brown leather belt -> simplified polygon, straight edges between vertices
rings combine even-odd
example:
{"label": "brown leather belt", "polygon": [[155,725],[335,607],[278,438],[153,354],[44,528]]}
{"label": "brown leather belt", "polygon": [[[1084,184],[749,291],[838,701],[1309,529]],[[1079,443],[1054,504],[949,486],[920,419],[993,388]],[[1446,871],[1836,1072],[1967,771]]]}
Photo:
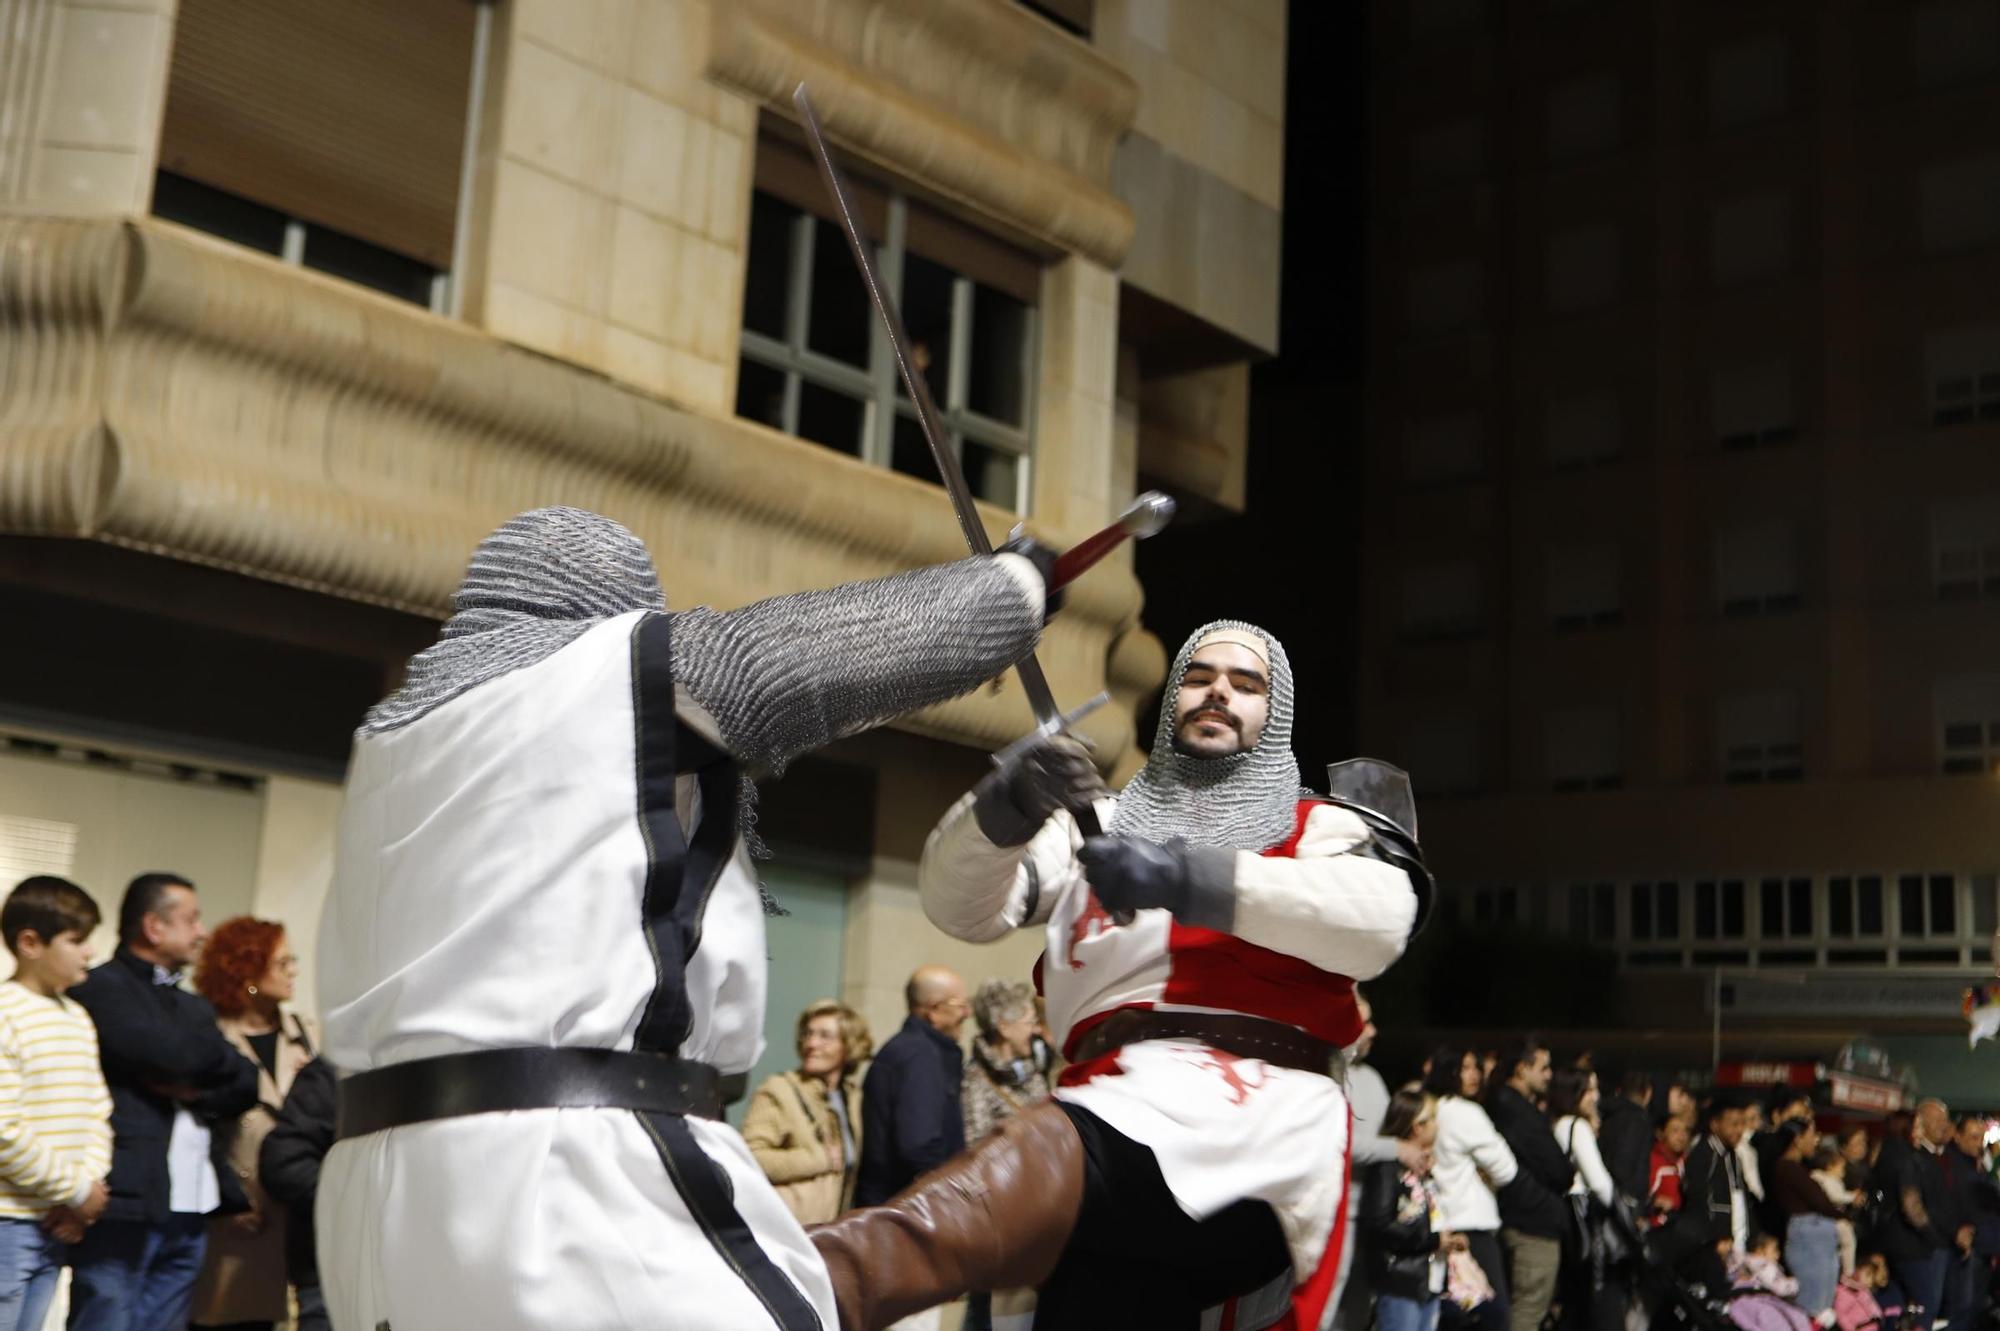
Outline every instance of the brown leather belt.
{"label": "brown leather belt", "polygon": [[1190,1039],[1237,1056],[1255,1058],[1273,1065],[1332,1076],[1341,1053],[1338,1046],[1313,1037],[1282,1023],[1241,1015],[1125,1009],[1116,1012],[1084,1033],[1076,1044],[1070,1061],[1081,1064],[1129,1044],[1147,1040]]}

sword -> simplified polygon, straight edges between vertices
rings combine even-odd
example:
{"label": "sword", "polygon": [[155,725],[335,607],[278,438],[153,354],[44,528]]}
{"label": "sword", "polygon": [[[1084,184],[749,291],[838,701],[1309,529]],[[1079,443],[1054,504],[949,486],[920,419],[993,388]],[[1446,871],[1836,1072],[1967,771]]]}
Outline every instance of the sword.
{"label": "sword", "polygon": [[[856,206],[827,143],[804,82],[797,84],[792,98],[866,290],[884,328],[900,374],[968,545],[975,555],[993,552],[959,461],[952,455],[925,378],[915,368],[901,316],[882,286]],[[1060,557],[1048,587],[1053,591],[1102,558],[1123,539],[1155,533],[1173,513],[1172,500],[1151,492],[1140,497],[1120,520]],[[1038,659],[1031,653],[1015,667],[1038,726],[1031,735],[995,755],[1001,761],[1024,744],[1066,728],[1069,722],[1096,705],[1095,699],[1067,719],[1053,696]],[[1094,806],[1070,810],[1084,836],[1102,835],[1101,820]]]}

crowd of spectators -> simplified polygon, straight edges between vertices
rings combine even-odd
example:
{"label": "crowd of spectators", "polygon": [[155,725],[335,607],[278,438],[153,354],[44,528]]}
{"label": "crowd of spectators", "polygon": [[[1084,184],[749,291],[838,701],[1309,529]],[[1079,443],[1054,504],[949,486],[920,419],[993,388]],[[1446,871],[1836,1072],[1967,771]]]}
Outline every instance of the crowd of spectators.
{"label": "crowd of spectators", "polygon": [[[1495,1051],[1442,1047],[1394,1091],[1369,1061],[1377,1029],[1362,997],[1363,1033],[1345,1058],[1353,1131],[1338,1327],[1387,1331],[1640,1331],[1653,1321],[1705,1331],[1977,1331],[1999,1323],[2000,1183],[1984,1117],[1953,1118],[1942,1101],[1822,1136],[1829,1114],[1802,1090],[1720,1090],[1699,1103],[1685,1085],[1635,1070],[1607,1086],[1589,1056],[1561,1059],[1534,1035]],[[138,1331],[176,1327],[326,1331],[313,1245],[312,1211],[320,1163],[335,1140],[335,1072],[319,1057],[316,1027],[288,1006],[300,967],[281,924],[241,916],[207,930],[194,884],[173,873],[143,873],[120,903],[116,952],[92,970],[97,903],[78,885],[46,875],[22,881],[0,909],[0,931],[17,969],[0,990],[0,1331],[42,1328],[63,1267],[72,1270],[69,1328]],[[925,965],[908,979],[905,1023],[878,1051],[861,1015],[833,998],[811,1004],[796,1019],[797,1066],[755,1088],[742,1128],[751,1152],[800,1222],[813,1225],[891,1196],[1051,1091],[1055,1057],[1032,985],[990,978],[972,994],[952,970]],[[1032,1291],[1000,1291],[968,1301],[967,1331],[1026,1322]],[[937,1326],[936,1310],[900,1325]]]}
{"label": "crowd of spectators", "polygon": [[[1630,1072],[1607,1094],[1589,1056],[1558,1061],[1540,1038],[1528,1036],[1493,1054],[1443,1047],[1372,1116],[1380,1075],[1367,1068],[1356,1097],[1355,1218],[1360,1251],[1335,1320],[1346,1331],[1428,1331],[1439,1325],[1494,1331],[1631,1331],[1649,1325],[1757,1330],[1968,1331],[2000,1323],[2000,1178],[1985,1116],[1953,1117],[1938,1099],[1875,1124],[1848,1123],[1826,1136],[1819,1125],[1834,1117],[1801,1089],[1720,1089],[1699,1104],[1684,1085]],[[1393,1159],[1361,1133],[1406,1150]]]}
{"label": "crowd of spectators", "polygon": [[132,879],[119,906],[116,950],[93,970],[91,936],[102,916],[90,893],[63,878],[36,875],[19,883],[0,907],[0,934],[15,962],[14,975],[0,987],[0,1331],[41,1331],[65,1267],[71,1272],[67,1325],[74,1331],[157,1331],[186,1326],[268,1331],[282,1322],[310,1331],[328,1327],[312,1266],[311,1206],[318,1165],[333,1140],[333,1076],[318,1059],[316,1031],[289,1008],[299,967],[281,924],[242,916],[207,929],[194,883],[176,873],[154,872]]}

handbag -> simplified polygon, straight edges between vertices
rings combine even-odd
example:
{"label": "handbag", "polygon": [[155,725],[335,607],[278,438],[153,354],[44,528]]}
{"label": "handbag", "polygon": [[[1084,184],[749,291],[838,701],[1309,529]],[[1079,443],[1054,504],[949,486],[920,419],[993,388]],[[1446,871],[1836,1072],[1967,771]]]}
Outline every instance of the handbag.
{"label": "handbag", "polygon": [[1467,1250],[1459,1249],[1448,1253],[1447,1260],[1446,1296],[1459,1309],[1469,1311],[1495,1299],[1495,1292],[1483,1269]]}
{"label": "handbag", "polygon": [[[1576,1255],[1599,1270],[1628,1262],[1641,1251],[1643,1240],[1629,1201],[1615,1190],[1610,1204],[1603,1203],[1586,1187],[1568,1194],[1572,1216]],[[1566,1152],[1574,1161],[1574,1137],[1577,1120],[1572,1118]]]}

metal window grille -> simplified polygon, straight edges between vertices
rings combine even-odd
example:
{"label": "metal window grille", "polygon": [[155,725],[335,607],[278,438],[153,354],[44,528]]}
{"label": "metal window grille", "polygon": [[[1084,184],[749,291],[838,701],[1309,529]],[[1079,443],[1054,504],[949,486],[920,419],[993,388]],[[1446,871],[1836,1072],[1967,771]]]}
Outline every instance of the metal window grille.
{"label": "metal window grille", "polygon": [[[914,408],[904,391],[886,335],[877,327],[835,225],[761,190],[754,195],[737,414],[921,479],[937,480]],[[876,255],[883,282],[898,301],[948,437],[975,495],[1006,508],[1025,513],[1030,489],[1031,422],[1035,387],[1036,312],[1033,306],[906,249],[909,208],[903,196],[890,194],[885,235]]]}
{"label": "metal window grille", "polygon": [[2000,774],[2000,717],[1983,721],[1976,719],[1957,719],[1943,721],[1940,731],[1940,752],[1941,770],[1944,774],[1961,775]]}

